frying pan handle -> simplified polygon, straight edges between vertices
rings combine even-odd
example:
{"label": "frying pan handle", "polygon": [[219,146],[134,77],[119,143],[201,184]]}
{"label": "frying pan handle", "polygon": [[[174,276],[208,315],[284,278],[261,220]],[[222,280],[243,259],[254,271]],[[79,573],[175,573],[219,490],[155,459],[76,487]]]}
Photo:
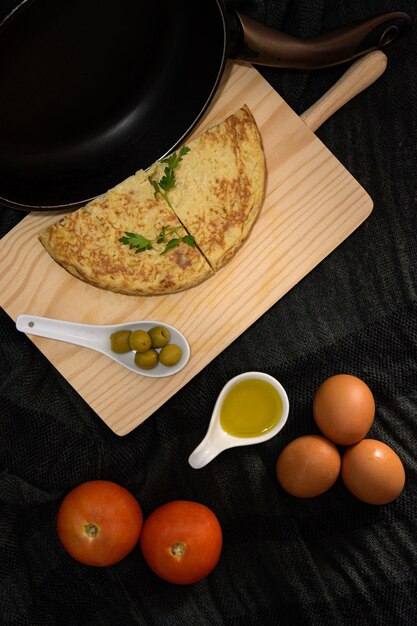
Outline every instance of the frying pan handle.
{"label": "frying pan handle", "polygon": [[283,32],[278,31],[235,10],[236,23],[235,32],[235,42],[230,51],[229,56],[246,60],[254,64],[297,69],[317,69],[343,63],[372,51],[383,47],[392,42],[410,29],[413,19],[405,12],[393,12],[357,21],[336,28],[310,39],[300,39]]}
{"label": "frying pan handle", "polygon": [[365,56],[355,61],[336,83],[316,102],[300,116],[310,129],[314,132],[329,118],[346,103],[373,83],[382,75],[386,68],[387,64],[387,57],[382,51],[378,50],[369,53]]}

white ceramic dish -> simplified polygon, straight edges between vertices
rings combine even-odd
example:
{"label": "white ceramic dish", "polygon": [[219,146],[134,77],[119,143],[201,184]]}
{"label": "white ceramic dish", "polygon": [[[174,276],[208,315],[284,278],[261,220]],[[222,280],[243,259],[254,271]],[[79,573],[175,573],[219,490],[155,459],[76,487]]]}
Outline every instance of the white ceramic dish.
{"label": "white ceramic dish", "polygon": [[[289,410],[289,402],[287,394],[282,385],[273,377],[268,374],[261,372],[246,372],[231,379],[223,388],[218,397],[212,414],[207,433],[202,441],[192,453],[188,459],[191,466],[195,469],[202,468],[223,451],[229,448],[263,443],[278,434],[284,426],[288,418]],[[255,378],[269,382],[277,391],[282,401],[282,416],[277,425],[264,434],[254,437],[239,437],[233,436],[223,430],[220,421],[220,413],[222,404],[224,399],[231,387],[242,381]]]}
{"label": "white ceramic dish", "polygon": [[[174,327],[164,322],[149,320],[110,325],[94,325],[70,322],[31,315],[19,315],[16,321],[16,329],[27,334],[66,342],[95,350],[107,356],[136,374],[149,377],[164,377],[173,375],[181,370],[187,363],[190,357],[190,348],[188,342],[182,333]],[[119,355],[111,350],[110,339],[111,334],[120,330],[131,330],[142,329],[146,331],[155,326],[165,326],[170,332],[171,337],[169,343],[177,344],[182,350],[181,360],[175,366],[166,366],[160,363],[154,368],[150,370],[141,369],[134,364],[134,351]]]}

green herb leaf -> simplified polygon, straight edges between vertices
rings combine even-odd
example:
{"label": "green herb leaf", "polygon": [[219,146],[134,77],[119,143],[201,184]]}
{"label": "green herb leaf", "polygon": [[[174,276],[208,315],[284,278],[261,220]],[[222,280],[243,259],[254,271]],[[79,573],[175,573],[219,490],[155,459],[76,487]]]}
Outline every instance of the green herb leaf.
{"label": "green herb leaf", "polygon": [[175,170],[184,157],[191,149],[184,145],[178,152],[172,154],[161,160],[162,163],[166,163],[167,165],[164,170],[164,174],[158,182],[152,179],[149,179],[154,188],[154,196],[156,197],[159,192],[171,208],[172,208],[166,192],[175,187],[176,181],[175,174]]}
{"label": "green herb leaf", "polygon": [[175,174],[174,169],[167,167],[166,167],[164,171],[164,176],[160,179],[159,183],[159,187],[160,187],[165,191],[167,191],[175,186]]}
{"label": "green herb leaf", "polygon": [[173,238],[167,243],[164,249],[161,253],[161,254],[165,254],[169,249],[171,249],[179,244],[180,240],[180,238]]}
{"label": "green herb leaf", "polygon": [[194,237],[193,237],[190,235],[186,235],[181,238],[184,243],[192,247],[195,247],[196,245]]}
{"label": "green herb leaf", "polygon": [[190,150],[190,148],[186,146],[184,146],[176,153],[174,153],[167,157],[163,159],[162,160],[163,163],[167,163],[169,169],[176,169],[176,168],[182,160],[182,157],[186,155]]}
{"label": "green herb leaf", "polygon": [[129,248],[133,250],[134,249],[136,253],[146,249],[152,249],[152,241],[139,234],[131,233],[125,231],[125,236],[118,239],[122,244],[129,245]]}
{"label": "green herb leaf", "polygon": [[162,244],[165,243],[168,237],[175,236],[166,243],[164,250],[159,254],[164,254],[169,250],[178,245],[181,241],[190,246],[195,247],[195,239],[190,235],[179,237],[177,233],[185,228],[181,225],[173,228],[166,226],[162,227],[158,235],[155,239],[149,239],[140,234],[126,232],[124,237],[119,238],[119,242],[123,244],[128,245],[131,250],[135,250],[135,254],[141,252],[147,249],[153,249],[152,243]]}

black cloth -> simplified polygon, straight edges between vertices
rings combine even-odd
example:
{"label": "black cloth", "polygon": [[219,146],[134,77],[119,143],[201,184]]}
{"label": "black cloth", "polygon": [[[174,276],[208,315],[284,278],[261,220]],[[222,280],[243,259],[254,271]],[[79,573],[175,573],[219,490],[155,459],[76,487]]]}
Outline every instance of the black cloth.
{"label": "black cloth", "polygon": [[[416,285],[417,250],[416,189],[417,160],[416,73],[417,26],[408,35],[387,47],[388,69],[377,82],[345,106],[316,132],[319,137],[373,197],[374,208],[368,220],[220,355],[142,425],[123,438],[114,435],[2,310],[0,316],[0,621],[1,625],[98,625],[109,626],[197,624],[356,625],[417,625],[416,549],[417,545],[417,492],[416,469],[417,432]],[[180,499],[201,501],[215,511],[223,528],[224,544],[219,564],[207,579],[185,588],[163,582],[148,569],[138,548],[117,565],[107,568],[84,567],[70,558],[59,543],[55,529],[57,508],[65,493],[83,481],[100,478],[122,483],[139,498],[145,517],[163,502]],[[407,484],[402,496],[388,506],[371,506],[358,501],[345,488],[340,478],[332,489],[316,499],[295,499],[279,489],[274,466],[281,448],[296,436],[317,432],[312,416],[312,397],[323,379],[338,372],[355,374],[367,382],[376,398],[376,418],[369,435],[390,445],[403,458]],[[205,433],[215,400],[227,379],[249,369],[265,371],[277,377],[288,391],[291,404],[290,418],[281,435],[265,444],[226,451],[202,470],[192,470],[186,459]],[[416,19],[416,8],[413,0],[254,0],[236,1],[229,3],[265,23],[295,35],[309,37],[355,19],[394,10],[405,10]],[[345,66],[311,72],[258,68],[297,113],[306,109],[342,75]],[[0,210],[0,233],[3,237],[25,214],[5,208]]]}

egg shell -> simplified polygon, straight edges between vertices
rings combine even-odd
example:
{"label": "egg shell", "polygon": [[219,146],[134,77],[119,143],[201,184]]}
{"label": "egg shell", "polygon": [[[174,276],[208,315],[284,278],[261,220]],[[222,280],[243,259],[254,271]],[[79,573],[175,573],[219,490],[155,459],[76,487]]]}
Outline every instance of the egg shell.
{"label": "egg shell", "polygon": [[347,374],[337,374],[324,381],[317,390],[313,402],[313,412],[315,421],[322,434],[336,444],[348,446],[357,443],[366,436],[370,429],[375,416],[375,402],[372,392],[365,382],[354,376]]}
{"label": "egg shell", "polygon": [[349,491],[360,500],[369,504],[382,505],[393,501],[400,495],[404,488],[405,482],[405,471],[402,461],[392,448],[380,441],[372,439],[365,439],[346,450],[343,456],[341,473],[343,481]]}
{"label": "egg shell", "polygon": [[276,464],[276,472],[278,481],[284,490],[294,496],[305,498],[310,498],[320,495],[329,489],[336,481],[340,472],[341,458],[336,446],[325,438],[317,435],[306,435],[293,440],[281,451]]}

